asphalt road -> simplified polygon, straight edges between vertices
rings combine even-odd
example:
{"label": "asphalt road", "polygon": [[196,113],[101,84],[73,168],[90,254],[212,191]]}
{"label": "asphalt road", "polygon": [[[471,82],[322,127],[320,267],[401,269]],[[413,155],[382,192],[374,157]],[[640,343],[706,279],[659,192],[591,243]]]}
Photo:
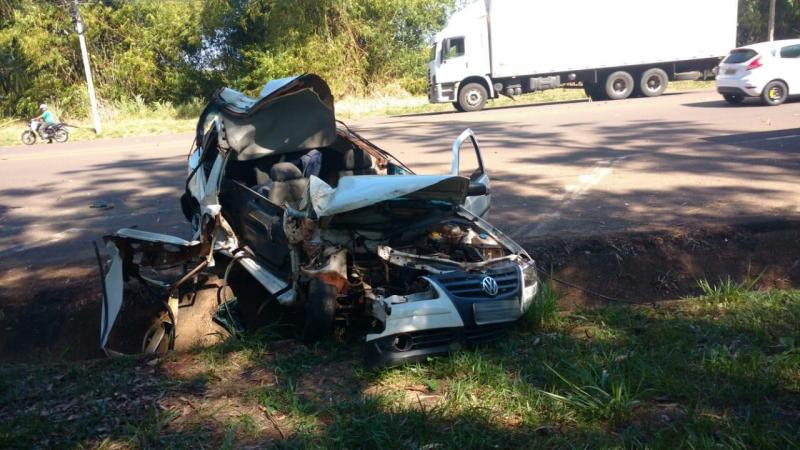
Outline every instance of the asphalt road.
{"label": "asphalt road", "polygon": [[[421,173],[449,172],[451,142],[464,128],[473,128],[480,140],[484,161],[492,177],[493,204],[489,219],[522,242],[534,236],[597,233],[744,220],[748,217],[800,216],[800,100],[772,108],[755,105],[729,107],[711,90],[615,102],[579,102],[499,108],[470,114],[440,113],[353,122],[350,126]],[[90,242],[123,226],[187,236],[188,228],[179,210],[178,199],[184,185],[186,157],[192,138],[185,134],[23,147],[0,148],[0,278],[17,278],[46,266],[86,265],[93,257]]]}

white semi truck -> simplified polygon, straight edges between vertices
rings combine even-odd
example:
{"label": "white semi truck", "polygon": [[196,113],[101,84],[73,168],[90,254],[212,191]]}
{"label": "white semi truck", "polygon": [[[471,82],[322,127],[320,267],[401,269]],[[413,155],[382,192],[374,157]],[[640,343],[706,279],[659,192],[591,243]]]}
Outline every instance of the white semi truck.
{"label": "white semi truck", "polygon": [[563,86],[582,87],[591,99],[625,99],[632,95],[659,96],[665,91],[670,80],[696,78],[709,73],[736,43],[737,0],[575,0],[568,2],[529,0],[479,0],[468,4],[451,17],[445,29],[433,38],[429,68],[429,102],[434,103],[450,102],[460,111],[475,111],[483,108],[487,100],[502,95],[512,96]]}

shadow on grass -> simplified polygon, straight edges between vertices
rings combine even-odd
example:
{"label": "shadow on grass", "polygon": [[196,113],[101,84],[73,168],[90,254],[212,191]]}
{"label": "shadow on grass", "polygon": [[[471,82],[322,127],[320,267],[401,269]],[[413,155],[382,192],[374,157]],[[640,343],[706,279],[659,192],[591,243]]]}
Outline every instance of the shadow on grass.
{"label": "shadow on grass", "polygon": [[226,342],[215,347],[172,356],[154,365],[130,359],[36,366],[13,366],[0,368],[0,445],[5,448],[97,446],[119,443],[143,447],[200,448],[238,447],[327,448],[420,448],[687,447],[729,447],[784,448],[796,446],[800,423],[800,386],[797,382],[800,359],[794,344],[800,340],[800,297],[797,292],[770,292],[719,301],[692,300],[668,308],[610,308],[576,312],[533,331],[524,320],[496,344],[462,351],[421,364],[372,372],[362,370],[359,347],[331,343],[309,348],[292,342],[260,339]]}

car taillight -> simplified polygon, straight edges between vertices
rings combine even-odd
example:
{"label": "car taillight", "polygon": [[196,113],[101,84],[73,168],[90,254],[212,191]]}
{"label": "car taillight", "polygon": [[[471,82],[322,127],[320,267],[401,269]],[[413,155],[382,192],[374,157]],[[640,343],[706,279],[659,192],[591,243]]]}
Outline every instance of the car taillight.
{"label": "car taillight", "polygon": [[751,63],[747,65],[747,70],[753,70],[763,66],[761,62],[761,58],[760,56],[751,61]]}

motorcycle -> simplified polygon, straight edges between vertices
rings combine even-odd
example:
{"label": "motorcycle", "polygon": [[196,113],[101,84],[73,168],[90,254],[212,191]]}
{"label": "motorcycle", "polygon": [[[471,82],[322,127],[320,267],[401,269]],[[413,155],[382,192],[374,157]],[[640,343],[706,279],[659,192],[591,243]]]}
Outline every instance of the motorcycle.
{"label": "motorcycle", "polygon": [[[22,133],[21,138],[22,142],[27,145],[33,145],[37,139],[37,133],[39,139],[46,140],[51,143],[54,141],[61,143],[67,142],[69,138],[69,132],[66,124],[62,123],[54,124],[49,125],[36,120],[31,120],[28,125],[28,129]],[[38,127],[35,125],[38,123]]]}

